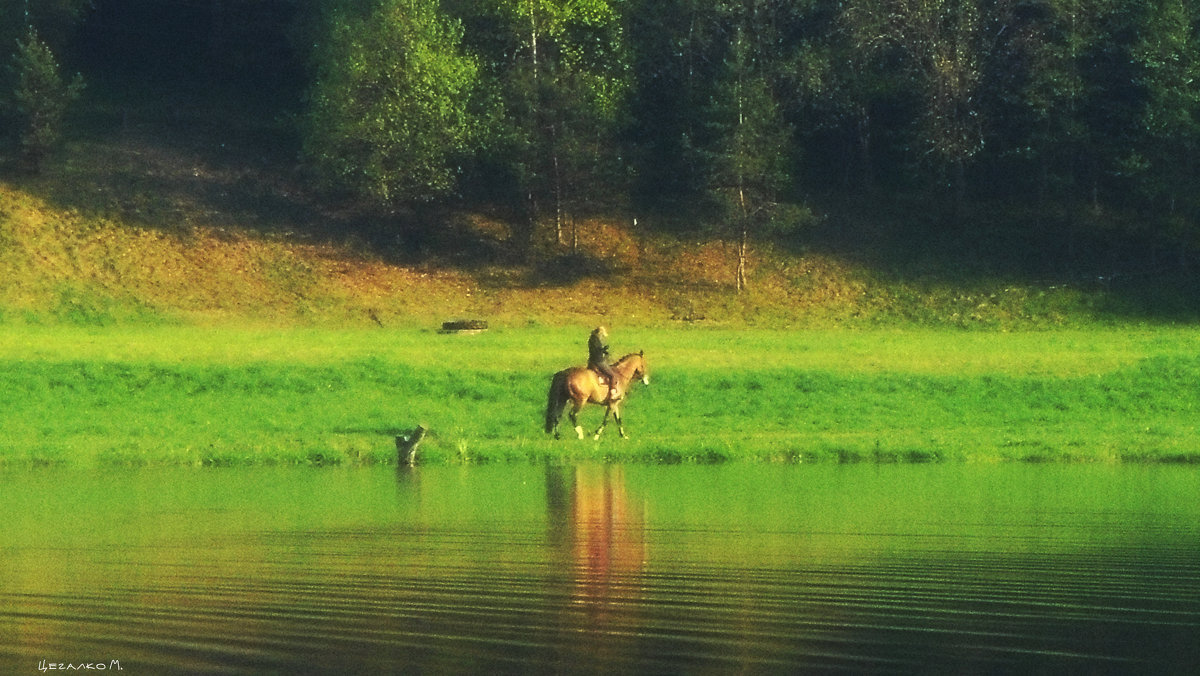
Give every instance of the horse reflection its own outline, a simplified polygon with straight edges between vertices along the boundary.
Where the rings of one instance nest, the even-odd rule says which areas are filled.
[[[590,618],[599,622],[608,617],[617,605],[631,599],[640,587],[635,581],[647,563],[643,505],[628,494],[623,467],[589,467],[547,468],[546,481],[550,540],[564,556],[571,572],[572,592],[575,601],[587,608]]]

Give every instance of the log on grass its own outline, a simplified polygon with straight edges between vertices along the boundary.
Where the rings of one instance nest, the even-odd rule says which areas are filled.
[[[488,329],[488,323],[486,320],[474,319],[465,319],[443,322],[441,332],[444,333],[479,333]]]

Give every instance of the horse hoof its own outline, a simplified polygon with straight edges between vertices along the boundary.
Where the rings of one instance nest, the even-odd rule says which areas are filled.
[[[579,440],[585,439],[584,438],[584,433],[582,429],[583,428],[576,428],[576,432]]]
[[[600,439],[600,434],[596,434],[593,438],[594,441],[599,441]]]

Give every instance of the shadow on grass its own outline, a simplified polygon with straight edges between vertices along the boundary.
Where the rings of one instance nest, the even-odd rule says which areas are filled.
[[[564,286],[573,284],[588,278],[603,278],[613,276],[619,272],[617,266],[611,261],[576,252],[550,256],[537,261],[529,272],[528,281],[529,286]]]
[[[465,249],[473,260],[495,254],[481,246],[463,246],[462,232],[443,222],[438,212],[383,207],[328,188],[302,163],[300,140],[293,115],[277,106],[244,102],[233,93],[187,92],[144,94],[96,90],[88,89],[66,143],[36,175],[17,171],[12,143],[0,146],[0,170],[5,178],[56,208],[185,237],[192,228],[201,227],[271,237],[294,237],[302,240],[347,242],[390,260],[436,256],[453,264]]]
[[[869,268],[886,286],[925,289],[944,287],[993,291],[1022,286],[1037,296],[1071,292],[1082,297],[1096,320],[1200,322],[1200,253],[1145,222],[1141,214],[1109,212],[1090,215],[1084,223],[1079,206],[1072,214],[1062,205],[1039,207],[1004,201],[981,201],[968,205],[963,213],[951,219],[915,196],[867,199],[861,195],[839,194],[824,196],[818,208],[828,215],[819,227],[794,234],[782,242],[793,253],[824,253]]]

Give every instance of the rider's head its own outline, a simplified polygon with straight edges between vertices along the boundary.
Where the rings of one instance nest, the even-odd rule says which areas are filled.
[[[594,329],[593,333],[601,337],[607,337],[607,329],[603,326],[598,326]]]

